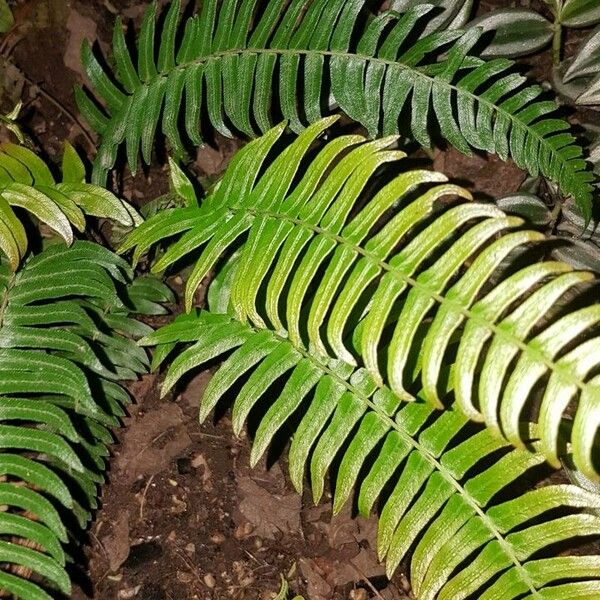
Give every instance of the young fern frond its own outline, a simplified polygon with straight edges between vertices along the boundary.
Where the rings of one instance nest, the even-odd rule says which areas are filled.
[[[424,170],[403,172],[365,201],[363,190],[375,183],[374,174],[383,164],[403,158],[402,153],[383,149],[393,140],[366,141],[359,136],[343,136],[329,142],[310,163],[306,157],[318,136],[331,124],[332,117],[310,126],[266,167],[271,150],[284,130],[285,123],[244,147],[235,157],[217,189],[201,205],[169,210],[148,220],[130,235],[119,251],[135,248],[134,259],[162,240],[173,241],[154,266],[158,272],[191,253],[198,257],[189,277],[185,295],[187,310],[191,308],[194,294],[204,277],[234,248],[240,246],[239,257],[229,276],[229,311],[241,322],[272,330],[288,338],[297,352],[316,357],[330,357],[364,369],[378,386],[387,386],[401,400],[415,400],[415,391],[434,408],[448,403],[447,388],[454,394],[456,408],[472,420],[484,422],[492,434],[521,448],[531,444],[555,467],[566,454],[585,475],[598,480],[596,445],[599,426],[600,376],[599,304],[581,302],[570,307],[560,299],[598,283],[593,273],[578,271],[561,262],[537,262],[524,266],[516,260],[509,271],[504,263],[525,247],[545,240],[542,234],[522,228],[522,219],[507,216],[493,205],[465,201],[471,198],[463,188],[448,184],[442,174]],[[531,406],[539,389],[543,394],[538,412]],[[462,201],[439,201],[447,196],[458,196]]]
[[[170,298],[164,284],[150,280],[130,283],[132,273],[126,262],[101,246],[81,241],[68,248],[56,244],[32,258],[15,274],[5,258],[0,262],[0,292],[2,296],[0,322],[0,504],[6,508],[0,514],[0,589],[24,600],[51,600],[46,590],[55,589],[70,597],[70,579],[65,569],[68,547],[80,543],[82,529],[86,527],[97,504],[97,488],[103,482],[108,446],[113,440],[110,428],[118,425],[129,396],[118,380],[134,378],[148,368],[146,353],[130,338],[149,334],[151,328],[129,316],[130,311],[155,312],[162,310],[158,303]],[[77,522],[81,529],[71,529]]]
[[[255,464],[282,427],[295,427],[289,454],[289,470],[294,485],[300,492],[307,464],[315,502],[322,496],[326,473],[336,458],[341,459],[335,475],[334,513],[350,498],[356,486],[359,512],[367,517],[379,499],[381,507],[378,536],[378,553],[390,576],[409,552],[411,582],[415,596],[422,600],[548,598],[599,598],[600,556],[557,556],[550,546],[577,536],[600,535],[599,496],[572,485],[551,485],[519,495],[513,483],[545,461],[541,454],[512,449],[483,427],[470,428],[468,418],[453,409],[440,413],[422,399],[406,404],[387,387],[378,385],[366,370],[301,348],[276,332],[239,322],[227,315],[202,312],[198,315],[185,315],[143,339],[140,343],[157,346],[154,367],[184,341],[192,345],[175,352],[162,389],[165,394],[185,373],[224,355],[229,355],[208,384],[201,402],[200,417],[204,420],[223,395],[234,387],[239,389],[233,405],[232,425],[237,433],[263,396],[269,397],[269,407],[261,413],[250,460]]]
[[[14,272],[28,251],[28,241],[26,231],[18,215],[14,212],[13,207],[18,207],[30,213],[40,222],[50,227],[70,245],[73,241],[73,227],[80,231],[85,229],[85,215],[109,218],[127,226],[139,224],[140,218],[131,206],[101,187],[86,183],[84,166],[76,152],[69,144],[65,145],[62,167],[63,175],[61,183],[56,181],[49,168],[34,152],[22,146],[8,143],[0,145],[0,248],[8,258]]]
[[[431,135],[439,133],[460,151],[470,153],[471,147],[495,153],[506,160],[510,155],[520,167],[558,182],[564,193],[573,195],[586,220],[591,216],[591,176],[566,122],[555,117],[556,103],[542,100],[542,87],[528,85],[526,79],[512,70],[512,61],[501,59],[486,62],[469,54],[480,38],[480,30],[437,32],[414,41],[426,17],[434,8],[433,4],[420,3],[402,15],[392,11],[373,16],[366,10],[366,0],[205,0],[200,13],[187,20],[179,40],[181,0],[172,1],[161,30],[157,31],[156,5],[152,4],[144,17],[134,57],[127,48],[121,23],[117,21],[113,37],[114,73],[104,69],[86,44],[81,58],[102,109],[79,88],[76,95],[81,112],[102,138],[95,163],[94,181],[102,183],[115,163],[119,146],[124,142],[131,170],[136,171],[139,148],[148,164],[157,128],[162,130],[176,153],[184,151],[179,122],[184,121],[186,134],[193,143],[201,145],[200,122],[204,108],[212,125],[224,135],[231,135],[232,128],[251,136],[269,129],[273,116],[286,118],[295,132],[318,119],[332,104],[367,128],[371,136],[397,134],[401,122],[410,124],[410,133],[421,145],[430,146]]]

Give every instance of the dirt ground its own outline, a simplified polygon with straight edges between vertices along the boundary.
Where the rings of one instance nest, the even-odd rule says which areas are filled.
[[[227,413],[200,427],[197,421],[198,401],[211,373],[200,373],[178,396],[158,399],[160,376],[148,375],[129,386],[134,400],[124,428],[118,432],[108,482],[103,491],[100,510],[91,529],[74,598],[103,600],[268,599],[279,589],[281,575],[289,581],[292,590],[314,600],[378,598],[388,600],[411,599],[409,582],[401,571],[389,583],[374,553],[376,520],[354,519],[349,508],[333,519],[329,500],[315,507],[308,493],[298,497],[288,481],[285,461],[249,470],[249,440],[233,438]],[[1,42],[0,57],[5,75],[1,85],[1,109],[7,113],[21,96],[24,100],[24,127],[40,150],[51,160],[60,156],[63,139],[68,139],[89,156],[96,138],[78,118],[72,92],[73,84],[85,82],[78,58],[81,41],[86,36],[106,51],[116,14],[137,23],[146,3],[133,0],[19,0],[13,4],[18,27]],[[525,175],[511,164],[479,156],[469,159],[454,151],[438,153],[434,165],[462,182],[477,182],[476,191],[489,197],[517,190]],[[164,169],[158,166],[134,178],[127,175],[115,183],[124,196],[140,205],[168,190]],[[199,149],[194,168],[201,178],[212,180],[223,170],[240,142],[218,138],[215,145]],[[539,75],[549,66],[544,56],[533,64]],[[502,0],[488,0],[487,7],[507,4]]]

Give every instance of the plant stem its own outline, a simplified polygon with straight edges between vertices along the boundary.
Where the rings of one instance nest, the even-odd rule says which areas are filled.
[[[562,33],[562,24],[557,20],[554,24],[554,32],[553,36],[552,49],[553,64],[556,68],[560,64],[561,60]]]

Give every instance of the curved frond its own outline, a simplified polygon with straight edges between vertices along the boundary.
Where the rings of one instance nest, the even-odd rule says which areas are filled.
[[[175,208],[150,219],[131,234],[120,251],[135,248],[135,258],[163,239],[172,242],[153,268],[159,271],[193,252],[197,259],[186,284],[186,307],[190,310],[196,289],[211,270],[236,248],[240,254],[228,277],[228,311],[241,322],[272,330],[288,338],[299,353],[333,358],[366,370],[377,386],[386,386],[401,400],[415,400],[416,392],[434,408],[454,401],[457,409],[474,421],[484,422],[493,434],[521,448],[534,444],[552,465],[560,466],[559,457],[567,455],[586,476],[598,479],[597,451],[600,393],[598,384],[600,304],[587,301],[584,292],[599,285],[594,275],[555,261],[525,263],[514,256],[545,239],[540,233],[524,228],[522,219],[507,216],[494,205],[471,202],[467,191],[447,183],[444,175],[426,170],[403,172],[376,191],[377,171],[386,163],[402,159],[402,152],[384,150],[390,139],[369,142],[355,135],[332,139],[310,163],[306,156],[314,141],[331,124],[331,118],[312,125],[272,161],[267,157],[284,129],[283,124],[239,151],[215,192],[198,207]],[[579,293],[582,302],[565,302]]]
[[[469,419],[454,409],[439,413],[422,398],[406,404],[386,386],[379,386],[366,370],[301,348],[277,333],[237,321],[229,316],[202,312],[197,315],[185,315],[142,340],[142,344],[155,345],[162,357],[182,341],[192,343],[176,352],[163,385],[164,394],[187,372],[222,355],[228,356],[207,386],[201,402],[200,417],[205,418],[229,389],[242,383],[233,405],[233,427],[238,430],[263,396],[268,396],[270,405],[260,417],[250,459],[255,464],[281,428],[293,426],[294,431],[289,453],[289,470],[294,485],[301,492],[305,469],[309,471],[315,502],[323,492],[326,472],[337,457],[341,460],[335,475],[334,512],[350,499],[356,486],[359,511],[366,517],[379,500],[381,507],[378,540],[378,556],[386,559],[388,576],[408,554],[413,591],[420,600],[478,598],[569,598],[578,590],[586,590],[590,598],[597,598],[600,584],[600,556],[555,556],[551,546],[577,536],[599,536],[598,496],[572,485],[549,485],[519,495],[513,483],[544,461],[544,455],[513,449],[482,427],[469,427]]]
[[[139,312],[158,312],[158,303],[170,298],[163,284],[130,283],[132,274],[126,262],[103,247],[86,242],[75,242],[70,248],[57,244],[30,259],[14,274],[7,260],[0,261],[0,503],[4,507],[0,514],[0,588],[23,600],[49,599],[52,589],[70,597],[70,580],[65,567],[68,560],[67,547],[81,543],[81,530],[86,527],[97,504],[97,488],[103,482],[108,446],[113,440],[110,428],[118,426],[129,396],[118,380],[135,378],[148,368],[147,354],[131,338],[149,334],[151,328],[130,317],[130,304]]]
[[[286,118],[296,132],[335,106],[366,127],[371,136],[397,134],[400,125],[409,124],[410,134],[421,144],[429,147],[431,136],[439,134],[465,154],[475,148],[498,154],[503,160],[511,156],[520,167],[535,175],[540,174],[559,183],[565,194],[572,194],[587,221],[591,217],[591,176],[566,122],[555,117],[556,103],[542,100],[542,87],[528,85],[525,78],[511,70],[512,62],[503,58],[486,62],[469,54],[482,35],[479,29],[436,32],[413,41],[435,5],[420,2],[402,15],[391,10],[374,16],[366,10],[366,0],[274,0],[260,3],[250,0],[207,0],[199,13],[179,25],[181,0],[172,1],[161,29],[157,27],[157,9],[153,3],[144,17],[135,53],[128,50],[120,20],[115,24],[113,42],[115,73],[106,71],[86,44],[82,52],[82,61],[102,108],[79,88],[77,98],[81,112],[102,138],[95,164],[95,182],[103,182],[116,161],[118,146],[125,144],[130,167],[135,172],[140,148],[144,160],[149,163],[155,131],[161,130],[177,153],[184,152],[179,120],[183,121],[188,139],[201,145],[200,118],[205,110],[213,127],[228,137],[234,129],[250,136],[270,129],[272,116]]]
[[[24,227],[13,207],[23,209],[56,232],[69,245],[73,243],[73,228],[83,232],[85,225],[85,216],[106,217],[130,227],[139,223],[141,219],[131,206],[101,187],[85,183],[85,170],[80,158],[70,145],[66,143],[62,166],[63,174],[61,183],[56,181],[49,168],[34,152],[22,146],[7,143],[0,145],[0,248],[8,258],[14,272],[27,253],[28,241]]]

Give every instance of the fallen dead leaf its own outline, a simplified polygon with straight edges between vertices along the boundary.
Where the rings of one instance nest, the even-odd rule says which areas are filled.
[[[157,381],[158,377],[156,373],[143,374],[139,379],[127,383],[127,388],[133,398],[135,398],[138,407],[143,406],[145,400],[149,399],[152,390],[156,390],[156,394],[158,395],[159,385]]]
[[[124,511],[119,514],[117,521],[112,524],[110,529],[110,533],[100,539],[105,552],[109,564],[109,568],[112,573],[116,573],[128,557],[130,551],[129,528],[129,515],[127,511]]]
[[[193,377],[185,387],[181,394],[181,399],[188,403],[188,407],[198,410],[200,403],[200,401],[209,382],[212,377],[212,373],[208,370],[206,370]]]
[[[115,461],[115,468],[121,472],[121,476],[129,483],[133,482],[139,475],[149,476],[167,469],[172,461],[185,452],[192,442],[185,428],[183,412],[176,404],[165,404],[159,408],[148,412],[139,417],[132,418],[122,449]]]
[[[75,9],[70,9],[66,24],[69,35],[64,55],[64,64],[70,69],[74,71],[80,76],[82,81],[86,81],[86,76],[82,66],[80,55],[83,40],[86,39],[93,43],[97,37],[97,24],[90,18],[80,15]]]
[[[333,590],[347,588],[350,583],[362,582],[367,587],[371,586],[375,587],[373,582],[379,582],[385,587],[381,590],[376,588],[380,598],[387,600],[404,600],[410,597],[399,592],[395,586],[388,586],[384,566],[378,561],[375,553],[377,524],[375,519],[366,519],[353,516],[350,502],[335,516],[331,517],[331,506],[321,505],[305,509],[304,517],[310,529],[315,528],[326,542],[325,548],[329,547],[305,569],[312,569],[307,585],[312,585],[316,595],[323,584],[318,581],[315,573]],[[332,596],[324,596],[328,599]]]
[[[212,473],[205,458],[203,454],[198,454],[193,458],[191,462],[191,466],[197,470],[203,485],[204,490],[208,492],[212,491],[213,487],[212,482]]]
[[[221,174],[233,156],[239,149],[242,144],[241,141],[225,138],[217,134],[216,144],[217,142],[217,148],[206,144],[198,149],[195,162],[197,167],[201,170],[203,175],[212,178]]]
[[[24,76],[21,70],[10,61],[0,57],[0,71],[1,75],[0,82],[0,99],[7,110],[13,108],[22,97],[25,101],[29,98],[23,98],[23,90],[25,82]]]
[[[286,533],[300,530],[300,517],[301,499],[296,493],[292,493],[280,495],[271,493],[250,477],[240,477],[238,481],[238,493],[241,499],[239,509],[246,521],[252,524],[254,528],[254,534],[262,538],[274,539],[277,532]]]
[[[124,19],[130,19],[133,21],[139,21],[141,18],[146,8],[145,3],[137,3],[130,7],[123,10],[122,12]]]
[[[301,573],[306,583],[307,597],[313,600],[328,600],[332,599],[333,589],[327,582],[319,568],[313,559],[301,558],[299,564]]]
[[[205,175],[212,176],[220,173],[223,169],[224,158],[218,150],[208,145],[204,145],[197,151],[196,162],[197,166],[202,170]]]
[[[437,151],[433,165],[435,169],[444,173],[450,178],[461,184],[468,183],[471,191],[476,195],[484,194],[491,197],[496,197],[517,191],[526,176],[512,161],[503,161],[495,155],[482,155],[476,152],[470,157],[466,157],[456,149],[450,148],[445,151]]]

